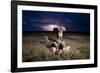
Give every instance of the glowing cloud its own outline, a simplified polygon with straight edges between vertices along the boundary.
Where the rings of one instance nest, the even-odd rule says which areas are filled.
[[[41,28],[46,31],[53,31],[54,28],[58,28],[58,31],[61,26],[59,25],[53,24],[49,24],[47,25],[41,27]],[[66,30],[66,29],[63,25],[62,27],[65,32]]]

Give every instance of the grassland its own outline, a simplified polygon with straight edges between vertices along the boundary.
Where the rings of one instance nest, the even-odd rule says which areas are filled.
[[[52,53],[45,45],[45,36],[47,36],[53,39],[57,39],[57,35],[54,33],[29,33],[31,34],[27,33],[25,33],[23,34],[23,38],[22,42],[23,41],[22,56],[22,61],[24,62],[28,62],[43,61],[48,61],[63,60],[76,60],[81,59],[79,60],[85,59],[89,59],[90,57],[90,39],[89,35],[84,34],[80,34],[74,33],[75,34],[71,33],[64,33],[63,41],[64,41],[66,46],[70,46],[71,47],[70,50],[66,50],[60,55],[56,55],[52,54]]]

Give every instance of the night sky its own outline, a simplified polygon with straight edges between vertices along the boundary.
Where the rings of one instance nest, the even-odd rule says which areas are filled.
[[[55,12],[39,11],[33,11],[23,10],[22,13],[23,17],[22,15],[22,19],[23,31],[34,31],[32,32],[37,31],[53,31],[54,28],[60,28],[58,27],[63,26],[64,30],[64,31],[77,32],[90,32],[90,14],[86,13],[72,13],[64,12],[66,13],[62,12]]]

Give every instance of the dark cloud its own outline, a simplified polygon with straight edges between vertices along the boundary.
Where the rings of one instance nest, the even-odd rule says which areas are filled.
[[[44,31],[46,30],[42,29],[43,26],[54,25],[56,25],[61,26],[61,25],[65,27],[67,30],[67,31],[78,32],[90,32],[90,14],[86,13],[71,13],[65,12],[67,13],[61,12],[51,12],[37,11],[30,11],[24,10],[22,13],[23,17],[22,18],[23,24],[22,22],[23,26],[23,31]]]

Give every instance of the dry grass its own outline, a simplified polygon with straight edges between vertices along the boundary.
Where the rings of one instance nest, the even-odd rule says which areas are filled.
[[[47,48],[46,47],[44,41],[45,43],[45,39],[44,36],[46,35],[53,39],[57,39],[56,36],[56,34],[48,33],[49,34],[43,33],[37,33],[39,34],[34,33],[31,35],[24,35],[23,38],[23,47],[22,51],[23,49],[22,55],[23,53],[23,57],[22,61],[24,62],[28,62],[41,61],[47,61],[62,60],[70,60],[85,59],[89,59],[90,57],[90,42],[89,35],[85,35],[69,34],[64,34],[64,40],[63,38],[64,42],[65,40],[66,46],[70,46],[72,48],[68,51],[64,51],[61,55],[56,55],[52,54],[52,52]]]

